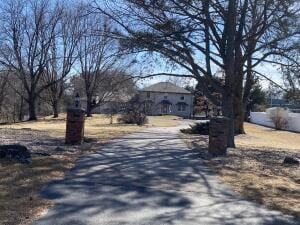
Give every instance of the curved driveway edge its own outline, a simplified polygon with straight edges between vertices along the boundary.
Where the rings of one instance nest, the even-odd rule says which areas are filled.
[[[184,225],[261,225],[290,225],[299,224],[292,217],[284,215],[277,211],[272,211],[256,204],[243,200],[231,191],[227,186],[220,183],[216,175],[212,174],[209,169],[201,164],[197,151],[190,150],[178,136],[179,127],[169,128],[152,128],[117,139],[102,147],[98,152],[85,157],[79,160],[76,165],[66,176],[64,180],[51,183],[43,191],[42,195],[54,201],[55,205],[44,217],[34,223],[34,225],[155,225],[169,225],[173,224]]]

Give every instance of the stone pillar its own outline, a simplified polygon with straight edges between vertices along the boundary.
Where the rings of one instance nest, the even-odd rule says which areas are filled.
[[[66,132],[65,143],[70,145],[81,144],[83,143],[84,137],[84,129],[85,115],[85,111],[81,109],[77,108],[69,108],[67,111],[67,115]]]
[[[209,154],[213,156],[219,156],[226,155],[227,149],[227,139],[229,123],[229,118],[225,117],[215,117],[210,119],[209,130]]]

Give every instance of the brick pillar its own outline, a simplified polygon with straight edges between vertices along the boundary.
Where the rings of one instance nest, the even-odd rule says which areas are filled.
[[[209,130],[209,153],[213,156],[217,156],[226,155],[227,149],[227,139],[229,122],[229,118],[225,117],[215,117],[210,119]]]
[[[67,111],[66,133],[65,142],[67,144],[73,145],[76,144],[82,144],[84,139],[84,129],[85,115],[85,111],[81,109],[73,108],[69,108]]]

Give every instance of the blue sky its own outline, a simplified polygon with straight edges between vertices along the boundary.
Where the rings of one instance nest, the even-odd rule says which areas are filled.
[[[174,73],[183,73],[180,68],[171,68],[164,60],[159,57],[155,56],[155,57],[138,64],[134,69],[134,73],[139,73],[141,70],[144,74],[159,73],[163,72]],[[177,83],[179,85],[184,86],[188,84],[192,86],[196,84],[196,81],[192,79],[187,79],[170,77],[166,76],[162,76],[160,77],[154,77],[150,79],[146,79],[139,82],[139,86],[143,87],[155,83],[162,81],[169,81]],[[282,84],[282,76],[276,67],[275,67],[270,63],[264,63],[257,66],[256,70],[270,78],[274,80],[277,84]],[[64,0],[64,4],[74,4],[81,2],[89,3],[92,1],[82,0]],[[264,88],[267,89],[269,85],[269,81],[264,80],[266,79],[261,78],[261,83]],[[101,0],[99,0],[98,3],[101,3]]]
[[[151,78],[142,80],[138,83],[140,87],[148,86],[155,83],[163,81],[169,81],[181,86],[185,86],[188,84],[192,86],[196,85],[196,81],[192,79],[177,78],[165,76],[158,76]],[[179,70],[181,69],[174,69],[170,68],[164,60],[157,60],[160,61],[155,64],[155,62],[152,62],[147,65],[144,65],[143,63],[138,66],[142,65],[142,68],[136,68],[137,70],[142,69],[144,74],[149,74],[166,72],[171,73],[185,73]],[[282,78],[282,74],[279,72],[278,67],[277,67],[270,63],[262,63],[254,69],[263,74],[274,81],[275,82],[281,85],[283,84]],[[260,82],[264,89],[268,89],[270,82],[264,78],[260,76]]]

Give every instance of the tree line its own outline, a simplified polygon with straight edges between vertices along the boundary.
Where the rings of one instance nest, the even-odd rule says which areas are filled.
[[[121,51],[117,39],[111,36],[110,30],[114,29],[112,21],[102,14],[90,14],[88,5],[81,3],[75,4],[65,1],[32,0],[32,1],[11,0],[1,3],[0,30],[0,113],[6,110],[10,114],[19,114],[13,117],[22,120],[24,114],[28,114],[30,120],[36,120],[38,107],[51,108],[54,117],[58,117],[59,110],[63,99],[68,98],[69,104],[73,95],[72,90],[81,90],[81,97],[85,97],[87,115],[91,116],[92,110],[103,103],[106,99],[115,95],[117,91],[133,84],[128,70],[134,62],[131,57]],[[96,95],[98,96],[95,102]]]
[[[197,90],[201,91],[213,104],[221,106],[223,115],[231,119],[227,146],[234,147],[234,134],[244,133],[243,123],[250,95],[258,77],[262,77],[279,86],[273,80],[261,73],[260,68],[267,64],[273,64],[283,72],[293,96],[298,93],[298,86],[294,87],[294,78],[299,79],[299,49],[300,29],[299,16],[300,6],[298,0],[194,0],[159,0],[155,1],[135,0],[108,0],[94,1],[88,5],[82,4],[52,2],[51,4],[43,0],[22,1],[18,0],[11,0],[1,4],[0,61],[2,69],[0,87],[0,105],[3,98],[3,86],[10,86],[28,106],[29,119],[36,119],[36,102],[45,97],[55,112],[66,84],[65,80],[73,74],[79,74],[83,84],[82,88],[87,99],[88,116],[96,104],[93,98],[95,91],[104,86],[110,86],[111,90],[103,93],[109,94],[113,93],[117,85],[125,82],[116,82],[136,60],[131,60],[133,54],[149,55],[153,53],[166,60],[169,66],[182,73],[168,73],[146,74],[146,77],[165,75],[192,78],[197,81]],[[215,91],[222,97],[216,98]]]

